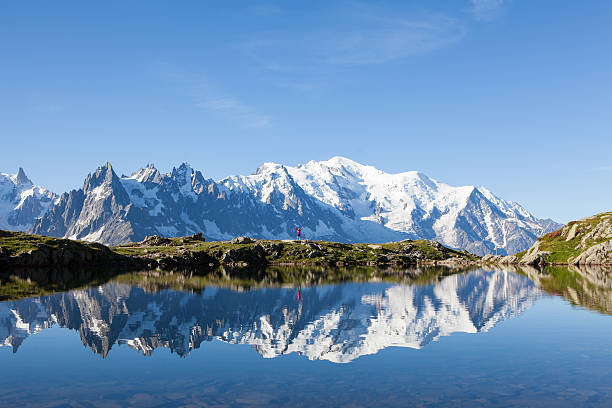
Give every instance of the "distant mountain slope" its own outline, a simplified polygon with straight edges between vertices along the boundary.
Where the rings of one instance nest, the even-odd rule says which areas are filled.
[[[268,239],[286,239],[294,237],[296,225],[304,227],[303,233],[307,238],[352,242],[383,242],[423,238],[438,241],[447,246],[467,250],[479,255],[496,252],[500,254],[513,253],[528,248],[537,237],[561,226],[550,220],[538,220],[518,204],[500,199],[484,188],[471,186],[455,187],[441,183],[418,172],[391,174],[337,156],[330,160],[291,167],[266,162],[250,176],[232,176],[219,181],[205,178],[185,163],[165,175],[150,165],[129,176],[117,177],[109,163],[89,175],[81,189],[65,193],[33,227],[33,233],[78,239],[93,240],[112,245],[141,240],[147,235],[177,236],[203,232],[208,239],[219,240],[244,235]]]
[[[47,210],[56,196],[53,192],[39,186],[35,186],[27,176],[21,167],[17,174],[12,175],[4,173],[0,173],[0,229],[16,231],[23,231],[31,228],[36,218],[42,216]]]

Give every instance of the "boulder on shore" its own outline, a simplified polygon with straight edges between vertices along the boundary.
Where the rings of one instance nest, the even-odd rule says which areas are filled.
[[[253,247],[247,247],[233,248],[224,253],[221,259],[223,264],[235,264],[258,265],[262,265],[266,263],[266,254],[264,248],[260,245],[256,245]]]

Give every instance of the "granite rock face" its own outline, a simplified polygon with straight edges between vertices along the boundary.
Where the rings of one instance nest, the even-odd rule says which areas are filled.
[[[579,255],[569,261],[572,264],[579,265],[577,264],[586,265],[602,265],[604,264],[608,265],[612,265],[612,240],[609,240],[593,246],[587,249]]]

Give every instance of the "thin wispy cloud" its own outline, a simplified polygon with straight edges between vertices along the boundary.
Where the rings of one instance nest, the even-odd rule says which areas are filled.
[[[346,64],[374,64],[387,62],[427,53],[437,50],[460,40],[465,35],[465,29],[459,21],[448,17],[440,17],[430,18],[426,21],[414,21],[410,19],[375,17],[371,17],[372,22],[376,23],[371,27],[347,33],[333,41],[329,59],[331,63]]]
[[[266,127],[270,124],[271,120],[269,116],[257,113],[254,109],[248,106],[236,99],[231,97],[206,97],[200,102],[196,103],[196,106],[203,109],[220,114],[229,120],[235,120],[242,124],[244,127],[253,128],[261,128]]]
[[[380,10],[362,6],[351,12],[338,15],[338,23],[331,27],[320,26],[316,28],[306,27],[298,32],[289,33],[276,31],[263,34],[242,44],[241,49],[268,70],[290,72],[326,69],[333,65],[339,66],[379,64],[428,53],[447,46],[460,40],[466,33],[464,22],[448,16],[422,13],[418,16],[396,16]]]
[[[505,0],[470,0],[471,4],[470,11],[475,19],[482,21],[490,21],[498,17],[501,12],[505,2]]]
[[[173,65],[167,64],[157,64],[156,69],[163,78],[179,86],[193,101],[194,106],[198,108],[220,116],[227,120],[237,124],[242,127],[247,128],[264,128],[270,125],[272,120],[270,116],[260,112],[255,108],[233,96],[226,95],[211,84],[209,80],[200,75],[188,73]]]

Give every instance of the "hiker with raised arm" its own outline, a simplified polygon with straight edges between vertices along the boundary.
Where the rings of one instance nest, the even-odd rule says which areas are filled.
[[[300,241],[301,239],[301,232],[303,228],[304,227],[296,227],[297,235],[297,240]]]

